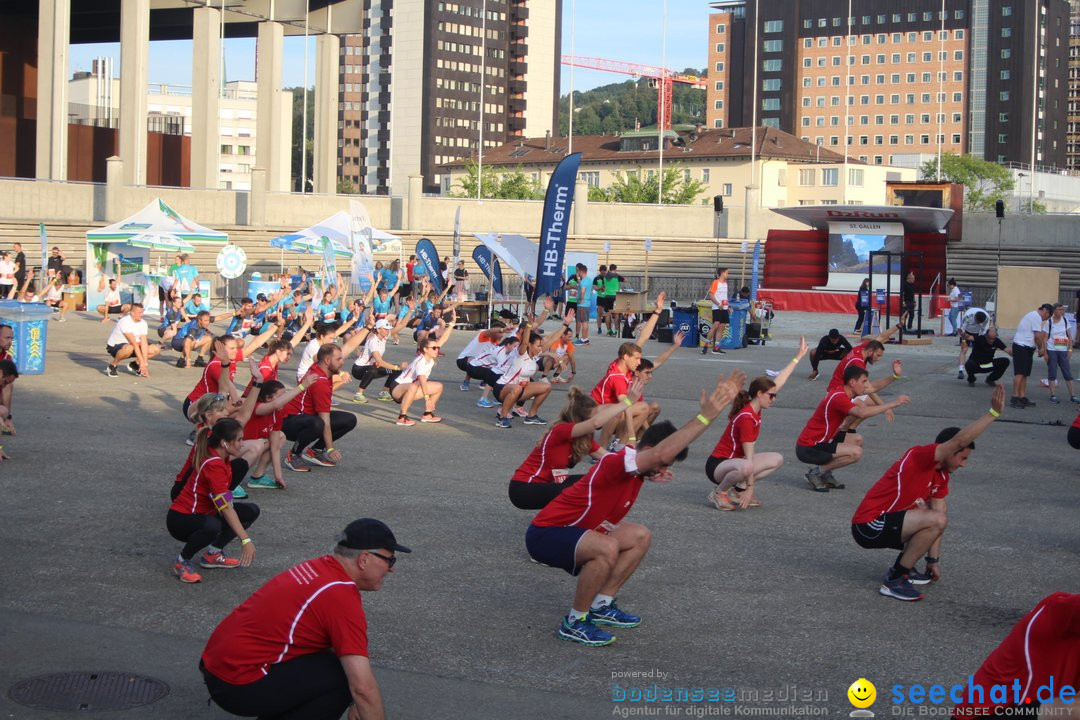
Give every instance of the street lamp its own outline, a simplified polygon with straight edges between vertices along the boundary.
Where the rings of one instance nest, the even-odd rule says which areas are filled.
[[[1023,178],[1028,177],[1026,173],[1018,172],[1017,175],[1018,180],[1017,193],[1017,213],[1019,214],[1022,212]]]

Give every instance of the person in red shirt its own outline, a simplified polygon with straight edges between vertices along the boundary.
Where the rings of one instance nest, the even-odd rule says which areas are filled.
[[[902,394],[896,401],[874,406],[856,405],[851,398],[866,394],[870,385],[866,368],[855,365],[845,369],[843,388],[828,391],[796,442],[796,456],[800,461],[814,466],[804,475],[814,491],[826,492],[830,489],[843,489],[844,485],[836,482],[830,471],[859,462],[862,455],[862,438],[856,434],[843,431],[844,425],[849,417],[864,419],[888,412],[897,407],[907,404],[911,398]]]
[[[952,427],[941,430],[933,444],[910,448],[868,491],[852,517],[851,532],[856,542],[863,548],[893,548],[901,551],[878,590],[883,595],[907,601],[918,601],[924,596],[913,587],[942,579],[939,561],[942,539],[947,523],[947,498],[951,474],[965,465],[975,447],[974,442],[1000,415],[1004,405],[1004,388],[998,385],[993,392],[989,411],[963,429]],[[917,561],[925,554],[926,571],[922,574],[916,570]]]
[[[1071,714],[1080,683],[1080,594],[1056,592],[1044,598],[1016,624],[999,646],[991,652],[966,686],[959,686],[960,701],[953,694],[949,698],[956,703],[953,717],[1047,715],[1047,710],[1056,709],[1063,715]],[[996,685],[998,689],[996,696],[993,691]]]
[[[334,447],[334,442],[355,428],[358,419],[354,413],[332,410],[331,405],[333,390],[331,378],[341,372],[344,362],[344,357],[341,348],[331,343],[320,347],[316,356],[316,362],[300,384],[302,391],[282,411],[285,417],[282,423],[282,430],[286,438],[295,443],[286,458],[286,464],[292,467],[302,466],[301,460],[324,467],[334,467],[343,457]]]
[[[869,371],[868,365],[873,365],[881,360],[885,352],[885,345],[894,333],[900,331],[900,324],[884,331],[874,338],[866,338],[842,358],[834,372],[826,391],[828,393],[842,388],[844,383],[844,374],[849,367],[861,367]],[[902,362],[897,360],[893,362],[891,376],[869,383],[865,398],[856,399],[855,404],[864,406],[868,401],[879,406],[885,404],[877,393],[902,376]],[[843,431],[853,431],[863,420],[853,416],[847,420]],[[892,422],[895,416],[889,409],[884,413],[888,422]]]
[[[1079,413],[1072,425],[1068,430],[1067,439],[1071,447],[1075,449],[1080,449],[1080,415]]]
[[[756,453],[755,444],[760,432],[761,417],[764,410],[772,407],[780,390],[786,383],[808,350],[805,338],[801,338],[800,346],[795,356],[775,378],[759,377],[754,379],[746,391],[741,390],[732,402],[728,423],[706,463],[705,474],[715,487],[706,498],[719,510],[744,509],[761,506],[754,487],[758,481],[779,469],[784,463],[784,457],[778,452]]]
[[[360,591],[378,591],[400,554],[412,551],[397,542],[392,530],[377,519],[363,518],[351,522],[340,536],[331,554],[307,560],[272,578],[222,620],[210,637],[198,663],[212,700],[228,713],[243,716],[337,719],[347,710],[350,720],[381,720],[385,714],[379,688],[370,666],[366,619]]]
[[[264,380],[258,389],[257,400],[250,417],[244,424],[244,439],[251,441],[265,440],[267,444],[266,449],[255,461],[248,487],[262,489],[286,489],[281,462],[281,452],[286,439],[281,427],[285,417],[282,410],[305,390],[301,386],[288,390],[278,380]],[[266,478],[266,472],[268,468],[272,469],[273,478]]]
[[[233,503],[232,491],[235,479],[228,457],[239,454],[243,439],[243,425],[231,418],[225,418],[214,424],[213,428],[201,428],[197,438],[190,473],[169,509],[166,520],[167,529],[173,538],[186,543],[175,561],[174,570],[178,578],[185,583],[201,582],[202,577],[194,570],[193,559],[200,553],[199,564],[204,568],[232,568],[250,565],[255,556],[255,545],[246,531],[259,516],[259,507],[252,503]],[[224,548],[235,536],[240,538],[242,547],[240,559],[225,556]]]
[[[544,507],[562,492],[582,478],[584,474],[569,475],[569,470],[588,455],[598,460],[607,453],[594,441],[594,433],[610,420],[623,412],[620,405],[610,405],[600,410],[593,399],[573,385],[569,390],[567,402],[555,424],[541,439],[514,473],[509,484],[509,498],[516,508],[537,510]],[[639,397],[643,383],[637,380],[628,390],[627,396],[634,402]]]
[[[570,614],[563,617],[557,634],[561,638],[591,646],[608,645],[616,639],[597,625],[630,628],[640,624],[641,618],[619,609],[615,601],[617,593],[638,567],[651,545],[651,531],[643,525],[622,521],[632,508],[644,481],[667,482],[672,479],[670,465],[686,458],[688,447],[733,399],[745,380],[745,375],[736,370],[727,381],[721,376],[711,393],[701,392],[699,415],[677,430],[670,420],[655,424],[646,431],[636,448],[628,446],[619,451],[602,457],[583,478],[558,496],[536,515],[526,533],[526,547],[531,557],[542,564],[563,569],[578,579]]]

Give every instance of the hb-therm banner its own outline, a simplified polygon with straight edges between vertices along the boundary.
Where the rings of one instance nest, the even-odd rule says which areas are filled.
[[[472,257],[484,274],[491,282],[494,293],[501,296],[503,293],[503,286],[501,268],[498,258],[486,247],[482,245],[477,245],[472,252]],[[488,266],[492,263],[494,276],[492,277],[492,268]]]
[[[546,192],[535,277],[535,290],[534,297],[545,295],[553,296],[563,283],[562,270],[574,191],[581,154],[573,153],[563,158],[552,174]]]
[[[436,248],[431,240],[427,238],[421,238],[416,245],[416,253],[417,257],[425,267],[431,283],[432,288],[436,291],[437,294],[441,294],[443,289],[442,279],[439,267],[439,260]]]

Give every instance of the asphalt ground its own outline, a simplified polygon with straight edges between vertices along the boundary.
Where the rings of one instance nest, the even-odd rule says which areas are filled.
[[[720,513],[706,503],[705,461],[722,428],[710,428],[676,469],[674,483],[646,485],[629,518],[653,529],[653,548],[618,600],[645,620],[606,648],[586,648],[557,639],[555,631],[570,603],[574,582],[565,573],[528,562],[523,536],[532,514],[512,508],[506,494],[509,475],[545,430],[516,423],[512,430],[495,429],[493,411],[475,408],[478,391],[460,392],[454,359],[471,334],[456,332],[432,377],[447,383],[439,425],[395,426],[396,405],[347,403],[356,385],[338,394],[342,407],[360,415],[357,429],[335,445],[345,454],[340,467],[288,474],[288,491],[251,491],[263,514],[252,530],[259,553],[252,568],[206,573],[201,585],[181,585],[170,570],[178,545],[165,530],[168,490],[188,450],[180,405],[200,371],[175,369],[172,351],[152,363],[151,379],[104,375],[106,326],[76,314],[67,324],[50,323],[46,375],[19,378],[13,407],[19,435],[2,443],[13,459],[0,465],[0,541],[7,552],[0,599],[0,716],[61,719],[72,714],[35,711],[10,701],[6,691],[18,680],[49,672],[89,670],[138,672],[166,681],[171,692],[154,705],[98,718],[225,717],[208,699],[195,665],[207,636],[227,612],[278,571],[328,550],[337,531],[358,516],[384,519],[414,552],[400,561],[380,592],[365,594],[372,659],[391,718],[592,718],[654,714],[688,717],[756,713],[846,714],[848,685],[862,676],[877,685],[878,700],[870,709],[891,716],[890,687],[962,683],[1036,601],[1054,591],[1080,592],[1077,456],[1064,439],[1079,406],[1047,404],[1046,391],[1031,383],[1036,409],[1005,410],[952,481],[940,583],[927,587],[924,602],[905,603],[879,596],[877,586],[895,553],[862,550],[850,538],[850,516],[867,488],[910,446],[930,442],[944,426],[965,424],[987,409],[991,389],[955,378],[955,340],[941,337],[930,347],[889,347],[885,360],[902,358],[906,377],[882,394],[913,396],[891,424],[878,417],[862,425],[866,453],[859,465],[835,473],[848,489],[810,493],[792,445],[822,395],[833,364],[811,383],[806,359],[766,416],[757,449],[783,452],[788,463],[759,486],[763,508]],[[736,368],[752,376],[784,366],[804,331],[811,342],[847,317],[790,313],[778,319],[772,343],[713,357],[682,349],[660,370],[646,392],[677,425],[695,417],[699,391]],[[619,339],[599,338],[578,351],[580,386],[589,390],[615,354]],[[621,693],[648,698],[654,688],[706,688],[700,702],[616,702]],[[567,386],[560,385],[540,413],[551,421],[558,414]],[[390,360],[409,359],[412,351],[404,345],[387,349]],[[664,347],[651,343],[645,355],[655,357]]]

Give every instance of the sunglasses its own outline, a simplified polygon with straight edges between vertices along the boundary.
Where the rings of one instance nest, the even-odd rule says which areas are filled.
[[[778,394],[776,393],[768,392],[767,395],[771,400],[775,400],[778,396]]]
[[[366,550],[367,553],[374,556],[379,558],[387,562],[389,568],[393,568],[396,562],[397,558],[396,556],[386,556],[376,552],[370,550]]]

